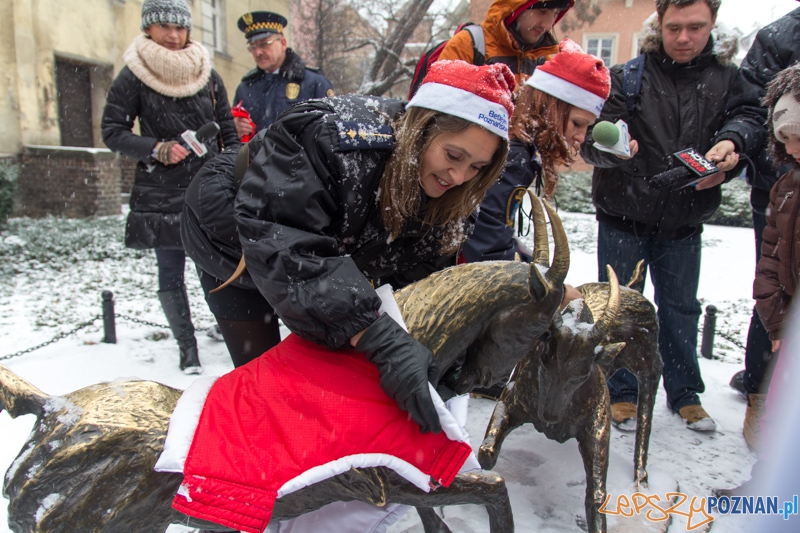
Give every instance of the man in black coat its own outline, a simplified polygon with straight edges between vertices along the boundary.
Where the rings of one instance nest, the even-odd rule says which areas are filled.
[[[638,260],[645,259],[652,277],[659,320],[659,347],[664,363],[663,378],[669,408],[683,418],[690,429],[712,432],[717,425],[700,405],[699,394],[705,390],[697,359],[697,333],[701,307],[697,297],[700,269],[702,227],[722,201],[719,185],[725,180],[725,172],[719,172],[690,187],[658,189],[647,179],[676,165],[673,153],[690,147],[714,161],[722,171],[731,171],[738,163],[738,152],[749,149],[743,129],[732,128],[726,136],[714,136],[726,122],[724,105],[737,79],[737,68],[731,61],[736,49],[718,34],[712,35],[720,0],[656,0],[657,17],[646,22],[642,44],[645,60],[639,96],[633,113],[627,111],[623,64],[612,68],[612,90],[599,120],[624,120],[629,126],[633,156],[627,160],[595,149],[591,132],[582,146],[582,156],[594,166],[592,193],[598,220],[598,261],[600,281],[606,281],[605,264],[612,265],[620,279],[629,279]],[[609,380],[613,422],[622,429],[634,430],[638,389],[635,377],[623,369]]]
[[[733,119],[749,125],[749,136],[754,139],[766,139],[767,109],[761,107],[761,99],[766,93],[766,86],[779,72],[800,60],[800,7],[778,19],[760,30],[740,67],[740,82],[728,102],[727,109]],[[744,437],[751,448],[756,448],[760,431],[760,421],[764,408],[769,379],[765,379],[768,363],[771,357],[771,342],[754,307],[745,350],[745,370],[741,372],[741,387],[748,400],[744,424]],[[775,167],[770,156],[768,143],[764,142],[754,161],[755,172],[749,171],[747,176],[751,189],[752,220],[755,233],[756,253],[756,264],[761,256],[762,231],[766,225],[766,210],[768,206],[770,190],[781,175],[788,171],[788,165]],[[759,120],[748,120],[754,113]]]
[[[307,67],[303,61],[291,48],[287,48],[287,41],[283,34],[288,21],[282,16],[268,11],[254,11],[242,15],[238,22],[239,29],[244,33],[249,44],[248,49],[252,54],[257,66],[243,77],[234,97],[234,105],[241,103],[255,125],[255,130],[247,118],[235,118],[236,129],[240,137],[250,136],[272,124],[278,115],[296,103],[313,98],[329,97],[334,95],[332,85],[319,70]]]

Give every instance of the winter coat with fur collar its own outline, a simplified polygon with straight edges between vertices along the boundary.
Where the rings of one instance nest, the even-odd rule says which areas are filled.
[[[219,121],[223,141],[227,146],[238,143],[226,92],[221,78],[214,70],[205,73],[205,82],[182,85],[195,92],[184,96],[167,96],[153,89],[137,76],[125,65],[114,81],[109,91],[102,119],[102,134],[104,142],[111,150],[138,161],[130,203],[131,208],[126,226],[126,246],[133,248],[182,248],[179,229],[185,189],[200,166],[220,151],[216,142],[207,143],[210,153],[201,159],[192,152],[182,161],[173,165],[164,165],[152,159],[151,154],[156,144],[162,141],[180,141],[180,134],[187,130],[197,130],[208,122]],[[140,133],[135,135],[131,130],[138,117]],[[210,84],[214,85],[216,108],[209,89]]]
[[[708,44],[698,57],[686,64],[676,64],[664,52],[659,28],[654,21],[643,39],[643,51],[646,57],[640,96],[633,116],[628,114],[623,86],[623,64],[611,68],[611,95],[604,105],[600,120],[615,122],[621,118],[628,124],[631,136],[639,142],[638,155],[627,161],[594,148],[590,129],[580,150],[585,160],[595,166],[592,183],[592,197],[597,213],[597,219],[619,230],[659,239],[679,239],[701,233],[704,222],[714,213],[721,201],[720,187],[699,191],[691,187],[675,190],[651,188],[646,178],[668,170],[678,164],[672,154],[691,146],[704,155],[715,143],[715,135],[726,122],[725,101],[737,81],[737,68],[731,61],[736,49],[735,41],[732,47],[729,39],[715,30]]]

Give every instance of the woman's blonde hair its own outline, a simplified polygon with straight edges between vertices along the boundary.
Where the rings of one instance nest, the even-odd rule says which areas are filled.
[[[463,221],[478,208],[488,190],[495,182],[503,170],[508,150],[508,141],[502,138],[489,164],[480,169],[476,176],[462,185],[453,188],[438,198],[427,198],[422,208],[424,191],[422,189],[420,171],[423,156],[435,138],[442,133],[461,133],[475,123],[436,111],[418,107],[408,109],[395,125],[395,147],[389,159],[381,181],[380,200],[383,222],[393,238],[398,236],[408,220],[418,219],[430,227],[443,227],[445,232],[440,242],[440,253],[453,253],[467,237],[462,231]]]
[[[574,160],[564,135],[566,131],[570,112],[573,106],[551,95],[525,84],[517,95],[515,111],[509,122],[509,136],[526,144],[534,144],[541,155],[544,175],[544,196],[550,198],[554,192],[558,181],[557,166],[573,164]]]

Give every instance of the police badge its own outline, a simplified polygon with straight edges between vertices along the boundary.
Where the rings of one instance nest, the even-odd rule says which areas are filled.
[[[286,87],[286,96],[288,100],[293,100],[297,98],[299,94],[300,90],[299,84],[295,83],[289,83]]]

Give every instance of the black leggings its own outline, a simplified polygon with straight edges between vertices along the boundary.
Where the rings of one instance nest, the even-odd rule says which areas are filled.
[[[276,345],[281,341],[278,318],[269,304],[258,291],[236,287],[231,285],[213,294],[209,293],[224,282],[198,268],[198,273],[207,303],[216,320],[235,367],[243,366]]]
[[[185,253],[183,249],[176,249],[156,248],[154,251],[157,259],[159,286],[159,291],[169,291],[178,289],[184,285]]]

